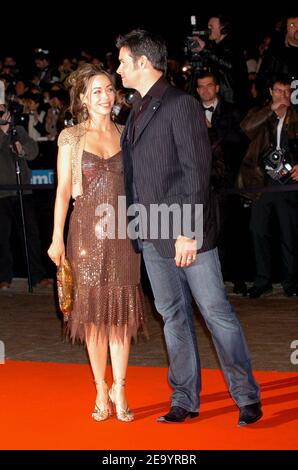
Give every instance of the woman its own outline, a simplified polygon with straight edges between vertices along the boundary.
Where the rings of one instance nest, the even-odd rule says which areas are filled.
[[[79,124],[63,130],[60,134],[58,141],[59,148],[57,168],[58,172],[58,184],[55,206],[53,240],[47,253],[57,266],[65,260],[65,249],[63,238],[64,226],[71,195],[76,200],[71,217],[67,245],[67,254],[73,269],[75,280],[75,294],[74,305],[67,328],[73,341],[78,339],[86,343],[97,391],[95,407],[92,417],[97,421],[105,420],[112,415],[112,401],[116,406],[116,415],[119,420],[128,422],[134,419],[133,413],[129,410],[125,394],[125,380],[131,339],[144,324],[142,296],[140,285],[140,258],[133,250],[130,240],[126,237],[118,239],[105,230],[113,215],[118,213],[118,197],[125,195],[120,144],[120,130],[110,118],[115,99],[115,91],[109,75],[93,64],[85,64],[70,76],[70,85],[71,112]],[[105,381],[108,347],[110,351],[114,382],[110,391]],[[116,232],[121,220],[116,220]],[[100,208],[104,208],[100,216]]]

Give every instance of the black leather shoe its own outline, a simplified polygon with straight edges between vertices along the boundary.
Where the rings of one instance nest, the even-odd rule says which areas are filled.
[[[185,419],[190,418],[194,418],[199,416],[199,412],[191,412],[181,407],[177,406],[173,406],[172,408],[171,406],[169,413],[163,416],[158,417],[157,420],[158,422],[171,423],[180,423],[185,421]]]
[[[244,406],[239,408],[240,410],[239,418],[238,422],[238,426],[243,426],[254,423],[260,419],[263,415],[260,402]]]
[[[268,294],[272,292],[272,285],[270,284],[267,285],[262,287],[252,286],[248,291],[249,297],[252,298],[258,298],[264,295]]]
[[[247,294],[247,287],[245,282],[243,281],[237,281],[234,283],[233,292],[233,293],[237,294],[241,294],[242,296],[246,296]]]

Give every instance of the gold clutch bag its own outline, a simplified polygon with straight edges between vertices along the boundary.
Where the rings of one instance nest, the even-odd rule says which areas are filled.
[[[59,266],[57,270],[57,284],[59,304],[60,309],[64,316],[64,321],[68,320],[73,307],[74,289],[74,282],[72,270],[69,260],[66,257],[64,264]]]

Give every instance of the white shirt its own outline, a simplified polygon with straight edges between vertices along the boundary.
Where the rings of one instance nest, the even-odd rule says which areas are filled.
[[[211,123],[212,117],[212,115],[214,112],[218,103],[218,99],[216,97],[214,101],[214,102],[210,104],[210,103],[207,105],[202,102],[202,104],[204,107],[208,107],[213,106],[214,110],[212,112],[208,110],[204,109],[206,119]]]
[[[280,145],[281,135],[283,125],[285,117],[286,117],[286,112],[283,117],[278,117],[279,120],[277,128],[277,144],[276,148],[279,149],[280,149]]]
[[[37,124],[35,120],[35,116],[31,114],[29,114],[28,130],[28,134],[33,140],[38,141],[41,135],[40,134],[35,128],[34,126]],[[43,120],[45,115],[45,111],[41,111],[38,115],[38,121],[41,123]]]

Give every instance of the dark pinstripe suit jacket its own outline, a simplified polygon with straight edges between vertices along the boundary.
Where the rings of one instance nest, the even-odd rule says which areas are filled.
[[[191,204],[193,209],[195,203],[204,205],[204,234],[202,248],[198,251],[205,251],[214,248],[217,231],[214,213],[214,204],[209,182],[211,166],[211,152],[204,115],[199,104],[195,98],[178,89],[171,86],[165,82],[161,99],[152,98],[149,105],[140,118],[137,127],[133,133],[134,119],[133,110],[128,119],[121,141],[123,153],[125,184],[128,204],[135,202],[137,193],[138,201],[147,208],[148,220],[150,224],[149,204]],[[175,257],[174,239],[150,239],[148,234],[148,239],[153,242],[155,247],[163,257]]]

